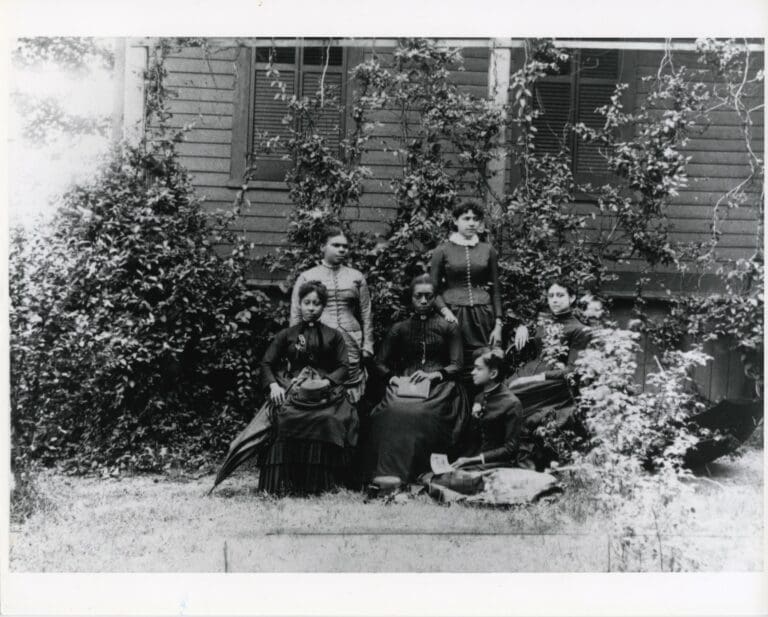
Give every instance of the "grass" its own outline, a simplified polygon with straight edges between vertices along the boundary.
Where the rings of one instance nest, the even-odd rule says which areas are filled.
[[[657,541],[649,538],[648,553],[622,562],[609,558],[608,522],[593,513],[589,503],[579,493],[567,493],[550,501],[504,510],[438,505],[426,496],[417,495],[404,504],[367,503],[362,495],[344,491],[308,499],[278,498],[256,493],[254,471],[243,469],[208,498],[212,475],[194,479],[145,476],[105,479],[44,474],[37,477],[38,509],[24,521],[11,524],[11,571],[113,572],[332,571],[561,571],[605,571],[609,569],[657,570],[660,566],[654,556]],[[712,464],[696,482],[696,492],[688,506],[693,509],[683,537],[677,539],[695,570],[761,570],[763,451],[752,449],[739,459]]]

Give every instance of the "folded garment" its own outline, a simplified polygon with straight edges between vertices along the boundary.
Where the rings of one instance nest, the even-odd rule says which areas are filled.
[[[436,475],[430,472],[421,476],[420,480],[431,496],[441,502],[459,502],[484,505],[497,505],[501,506],[527,503],[535,501],[545,495],[563,490],[553,475],[525,469],[506,467],[499,467],[493,469],[479,470],[462,470]]]

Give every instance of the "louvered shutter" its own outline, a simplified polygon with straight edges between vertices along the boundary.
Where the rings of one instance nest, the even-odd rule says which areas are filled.
[[[286,139],[290,137],[290,126],[283,122],[288,112],[286,102],[282,100],[280,87],[271,83],[278,81],[285,83],[285,94],[289,97],[294,94],[296,71],[280,70],[279,78],[275,79],[266,75],[265,69],[257,69],[254,76],[253,111],[251,146],[254,154],[252,158],[256,171],[256,177],[263,180],[283,181],[290,162],[281,159],[288,152],[283,144],[269,153],[265,153],[259,149],[259,145],[265,134],[269,137],[279,136],[284,144]]]
[[[580,51],[576,120],[591,128],[601,128],[605,122],[605,117],[594,110],[608,104],[618,82],[620,73],[620,52],[616,50],[594,50],[586,49]],[[600,182],[609,172],[606,161],[597,145],[584,143],[580,140],[576,146],[574,156],[574,172],[577,176],[577,180],[584,182]]]
[[[276,79],[266,76],[264,71],[257,71],[254,80],[253,136],[256,141],[261,133],[266,133],[269,137],[280,136],[283,140],[290,136],[289,126],[283,122],[287,114],[286,102],[281,97],[281,89],[276,85],[271,85]],[[295,72],[281,71],[279,80],[286,84],[285,94],[289,97],[294,94],[294,86]],[[282,146],[277,152],[264,157],[278,158],[286,152]]]
[[[302,96],[312,96],[319,91],[322,79],[327,104],[317,113],[315,128],[318,134],[324,138],[326,146],[333,151],[339,149],[341,136],[342,118],[339,106],[342,94],[342,74],[327,72],[323,80],[322,73],[306,72],[302,75]]]
[[[557,154],[563,145],[570,147],[571,141],[566,125],[572,121],[572,103],[571,84],[566,81],[547,81],[543,80],[536,84],[534,105],[537,110],[541,112],[538,118],[534,121],[534,125],[537,130],[535,140],[536,151],[540,154]]]

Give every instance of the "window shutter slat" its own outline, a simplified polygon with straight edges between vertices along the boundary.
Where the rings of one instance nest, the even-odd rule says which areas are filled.
[[[620,55],[618,50],[590,49],[585,49],[581,51],[579,64],[580,70],[580,77],[584,79],[603,79],[616,80],[619,76],[620,63],[619,61]]]
[[[317,133],[325,139],[325,143],[331,150],[339,148],[341,132],[341,115],[337,102],[341,98],[342,74],[338,73],[326,73],[324,80],[325,99],[329,102],[318,113],[316,120]],[[302,76],[302,96],[312,96],[319,91],[322,74],[306,72]]]
[[[577,121],[582,122],[588,127],[596,129],[601,128],[605,122],[605,117],[595,111],[599,107],[608,104],[615,88],[614,84],[589,83],[581,82],[579,90],[579,96]],[[600,153],[598,146],[579,142],[577,148],[575,169],[577,173],[603,174],[608,172],[606,161]]]
[[[290,135],[289,126],[282,122],[288,111],[285,101],[274,97],[281,92],[279,87],[270,85],[275,79],[265,75],[263,71],[256,71],[254,91],[253,126],[252,144],[257,147],[260,134],[266,132],[269,137],[278,136],[286,140]],[[286,83],[286,93],[290,98],[294,93],[294,85],[295,73],[291,71],[280,71],[279,81]],[[260,158],[279,158],[284,155],[286,151],[284,147],[280,147],[268,155],[258,152],[254,153]]]
[[[550,82],[542,81],[535,86],[535,108],[542,112],[534,122],[534,126],[537,130],[535,140],[536,149],[541,154],[555,154],[560,151],[562,145],[568,145],[570,141],[565,128],[567,123],[571,120],[571,85],[567,82]]]

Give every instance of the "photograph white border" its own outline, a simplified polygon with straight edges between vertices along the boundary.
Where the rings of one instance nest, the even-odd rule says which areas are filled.
[[[343,615],[405,614],[432,615],[653,615],[755,615],[768,613],[768,595],[765,573],[735,574],[125,574],[10,574],[8,559],[9,404],[7,380],[2,380],[3,421],[0,432],[3,451],[0,556],[0,611],[4,614],[153,614],[202,615],[206,614]],[[0,88],[5,89],[1,104],[7,119],[9,52],[12,36],[337,36],[354,37],[431,36],[468,38],[552,36],[661,37],[731,36],[765,38],[768,27],[768,3],[764,0],[674,0],[524,1],[401,0],[382,2],[367,0],[316,1],[278,0],[65,0],[7,0],[0,4],[0,20],[6,28],[5,52],[0,69]],[[0,370],[8,376],[7,250],[2,251],[1,263],[3,279]],[[7,191],[0,196],[3,247],[8,247],[8,214]],[[0,185],[8,187],[8,150],[4,147],[0,156]],[[7,145],[8,127],[0,121],[0,138]]]

